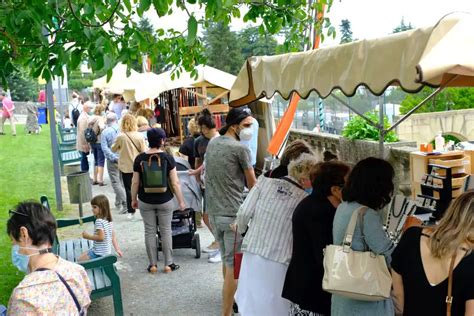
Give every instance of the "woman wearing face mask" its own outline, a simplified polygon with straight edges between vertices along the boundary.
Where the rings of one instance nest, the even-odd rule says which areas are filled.
[[[256,185],[250,192],[237,214],[236,222],[238,233],[243,234],[248,229],[242,244],[243,256],[237,292],[235,297],[241,315],[288,315],[290,303],[281,297],[285,276],[291,257],[293,238],[291,220],[296,206],[308,195],[304,189],[310,187],[309,178],[310,170],[316,166],[318,162],[314,155],[302,154],[299,158],[291,162],[289,166],[289,176],[278,179],[260,177]]]
[[[333,161],[318,164],[311,172],[312,185],[313,189],[312,193],[297,206],[293,214],[293,250],[290,264],[287,272],[282,296],[292,302],[291,315],[330,315],[331,303],[331,295],[322,290],[322,281],[324,273],[323,260],[323,251],[326,246],[332,243],[332,227],[336,209],[342,201],[342,188],[350,170],[349,166],[341,162]]]
[[[91,285],[87,274],[82,266],[62,259],[52,253],[52,246],[56,233],[56,220],[48,209],[36,202],[22,202],[15,209],[10,211],[10,217],[7,223],[7,232],[12,241],[12,262],[19,270],[27,274],[13,292],[10,298],[8,309],[8,315],[27,315],[36,314],[49,315],[58,314],[77,315],[82,312],[86,312],[90,302]]]

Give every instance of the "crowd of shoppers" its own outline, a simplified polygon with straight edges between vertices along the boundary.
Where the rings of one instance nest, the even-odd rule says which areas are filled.
[[[474,315],[474,203],[474,192],[466,192],[456,199],[436,226],[409,228],[397,245],[384,231],[382,211],[391,201],[394,193],[394,169],[386,160],[371,157],[361,160],[352,169],[327,150],[321,162],[304,140],[296,140],[286,146],[279,166],[256,179],[254,170],[256,151],[252,151],[252,141],[259,128],[256,120],[246,108],[233,108],[228,113],[225,126],[220,130],[207,108],[189,123],[190,136],[180,150],[194,168],[189,174],[197,177],[204,194],[203,219],[216,240],[204,250],[210,252],[209,262],[222,262],[223,281],[222,292],[222,315],[230,315],[238,308],[241,315],[447,315]],[[156,231],[159,226],[164,256],[163,271],[167,273],[180,269],[173,259],[171,223],[173,211],[186,208],[178,177],[175,159],[165,151],[166,133],[162,128],[152,128],[148,117],[135,115],[146,112],[137,103],[127,114],[121,96],[115,96],[106,115],[106,104],[83,103],[77,122],[77,150],[82,153],[81,170],[89,171],[88,156],[92,151],[94,158],[93,184],[104,185],[103,176],[105,160],[115,196],[115,207],[133,218],[137,208],[143,218],[145,250],[148,256],[148,273],[158,272]],[[82,311],[87,311],[91,286],[86,272],[78,265],[63,260],[50,253],[56,232],[55,221],[49,210],[35,202],[23,202],[11,211],[6,230],[12,241],[12,260],[19,270],[28,273],[12,294],[8,310],[12,315],[29,314],[49,314],[59,310],[74,315],[79,307],[64,290],[63,281],[73,288]],[[375,256],[382,256],[391,270],[393,291],[390,297],[368,301],[341,294],[331,294],[323,290],[324,266],[324,251],[327,245],[343,245],[351,218],[357,218],[350,245],[351,250],[359,252],[370,251]],[[115,239],[109,202],[104,196],[96,196],[91,203],[97,219],[94,234],[83,233],[83,237],[94,241],[94,247],[80,257],[82,261],[111,253],[112,245],[119,256],[121,252]],[[153,159],[161,161],[169,185],[161,192],[145,190],[145,165]],[[91,129],[98,138],[94,143],[85,138],[86,129]],[[34,299],[35,293],[51,293],[45,300]],[[238,268],[235,254],[243,252],[242,262]]]

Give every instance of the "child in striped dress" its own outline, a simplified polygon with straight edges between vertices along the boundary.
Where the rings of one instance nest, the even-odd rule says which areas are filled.
[[[122,257],[122,253],[118,245],[113,227],[109,201],[105,195],[96,195],[91,201],[92,211],[96,218],[94,230],[94,234],[92,235],[84,231],[81,236],[85,239],[92,240],[93,244],[92,248],[82,254],[81,255],[78,260],[81,261],[94,259],[111,254],[113,246],[118,256]]]

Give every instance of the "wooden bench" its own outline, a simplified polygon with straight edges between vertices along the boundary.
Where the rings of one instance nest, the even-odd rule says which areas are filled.
[[[58,150],[59,161],[60,163],[61,175],[64,175],[64,166],[72,163],[81,161],[81,153],[78,151],[74,149],[66,148],[66,149],[59,147]]]
[[[113,297],[115,315],[123,315],[123,309],[120,279],[114,264],[118,261],[116,255],[110,255],[86,261],[77,262],[77,258],[84,252],[88,250],[92,247],[92,241],[82,239],[66,240],[62,241],[56,236],[55,242],[53,246],[53,251],[62,258],[69,261],[78,263],[84,267],[92,284],[91,300],[112,295]],[[57,219],[57,229],[75,225],[82,225],[83,223],[94,222],[95,216],[89,216],[76,219]],[[41,199],[42,205],[49,205],[47,198],[43,196]]]
[[[58,122],[57,128],[58,126],[58,130],[60,137],[61,143],[65,144],[68,143],[76,143],[77,136],[77,132],[76,128],[66,128],[62,127]]]

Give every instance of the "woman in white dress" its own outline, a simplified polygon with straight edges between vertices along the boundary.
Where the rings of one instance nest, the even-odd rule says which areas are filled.
[[[241,315],[288,315],[290,308],[290,302],[281,296],[287,269],[291,258],[292,250],[292,215],[296,207],[308,194],[305,190],[311,189],[311,182],[309,176],[311,169],[317,166],[318,162],[314,155],[302,154],[299,158],[291,162],[289,166],[289,176],[281,178],[272,178],[261,176],[241,207],[236,218],[237,233],[246,234],[242,244],[243,256],[240,273],[238,287],[235,297]]]

